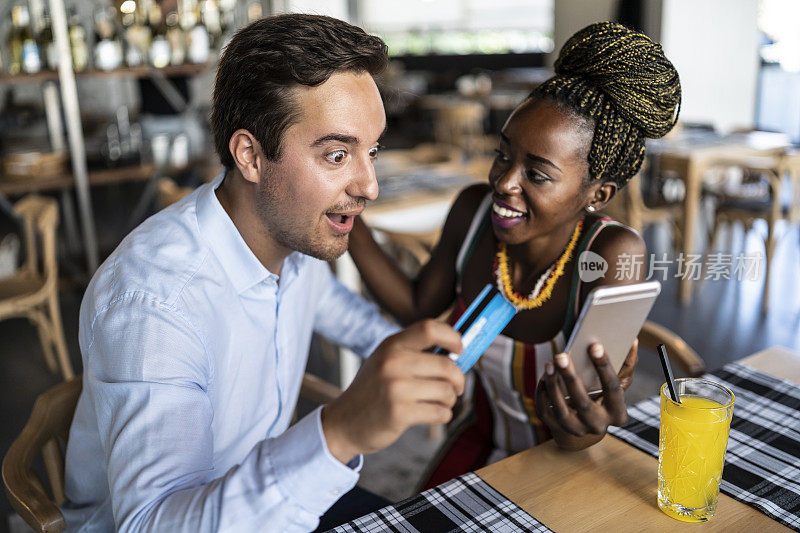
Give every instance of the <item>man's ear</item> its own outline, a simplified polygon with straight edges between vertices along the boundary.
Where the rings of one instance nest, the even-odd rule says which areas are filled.
[[[231,137],[229,143],[229,150],[234,160],[234,162],[244,178],[248,181],[255,184],[259,182],[264,163],[264,155],[260,144],[248,130],[244,129],[238,129]]]
[[[588,205],[594,206],[596,211],[602,210],[615,195],[617,191],[618,187],[616,183],[609,181],[595,189],[590,202]]]

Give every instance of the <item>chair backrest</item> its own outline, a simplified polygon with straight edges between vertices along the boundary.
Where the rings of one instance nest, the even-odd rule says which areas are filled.
[[[452,145],[464,150],[470,150],[483,144],[484,122],[486,115],[486,109],[481,102],[468,100],[450,102],[435,109],[434,139],[438,142]]]
[[[460,162],[461,156],[460,151],[455,146],[438,143],[423,143],[409,149],[388,149],[381,152],[375,164],[376,174],[379,179],[396,174],[409,173],[434,166],[438,167],[448,165],[454,165]]]
[[[36,399],[31,416],[20,434],[14,441],[5,456],[2,466],[2,476],[10,503],[17,512],[35,531],[48,532],[62,531],[65,527],[64,519],[58,507],[65,500],[64,489],[64,454],[70,427],[82,386],[82,376],[78,376],[69,381],[61,383],[47,390]],[[49,495],[43,483],[32,469],[32,463],[38,454],[42,455],[51,490]]]
[[[791,223],[800,223],[800,152],[789,152],[782,157],[779,166],[779,174],[781,177],[787,174],[789,175],[792,189],[792,198],[788,218]]]
[[[767,213],[768,223],[772,225],[782,217],[782,202],[783,174],[792,168],[792,156],[786,155],[767,155],[765,156],[747,156],[728,159],[719,159],[716,164],[723,167],[733,167],[741,169],[743,173],[755,175],[766,182],[767,186],[756,183],[754,188],[749,185],[739,185],[739,191],[732,194],[722,194],[723,198],[727,196],[738,198],[760,197],[768,193],[771,198],[770,206]]]
[[[667,328],[651,321],[646,321],[643,326],[638,336],[640,347],[646,347],[655,351],[660,343],[665,345],[669,357],[687,377],[701,377],[706,371],[706,366],[701,357],[679,336]]]
[[[643,212],[648,209],[645,203],[643,193],[642,195],[641,170],[629,182],[622,190],[626,193],[627,199],[629,203],[629,209],[634,209]]]
[[[14,205],[14,213],[22,219],[26,258],[22,268],[32,274],[36,274],[38,270],[38,259],[37,238],[41,242],[42,260],[42,269],[41,276],[44,281],[45,288],[49,289],[57,284],[58,271],[56,241],[56,232],[59,221],[59,214],[57,202],[53,199],[35,195],[27,195]]]
[[[410,254],[417,263],[416,268],[422,267],[427,263],[434,248],[438,242],[441,234],[441,229],[437,229],[424,233],[419,234],[398,232],[380,229],[380,231],[385,234],[390,244],[399,252],[404,251]]]
[[[164,177],[159,180],[158,187],[158,193],[159,201],[163,207],[173,204],[180,200],[192,192],[191,188],[179,186],[172,178]]]
[[[655,165],[656,171],[660,173],[673,173],[685,179],[688,173],[688,167],[689,165],[686,158],[668,153],[663,153],[656,156]]]
[[[645,204],[641,190],[641,170],[621,189],[616,194],[608,204],[603,209],[603,213],[639,231],[643,229],[644,222],[643,220],[648,210]]]

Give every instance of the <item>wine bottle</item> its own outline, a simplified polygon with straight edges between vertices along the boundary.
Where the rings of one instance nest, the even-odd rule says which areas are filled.
[[[8,51],[8,73],[15,75],[22,72],[22,49],[21,6],[14,6],[12,9],[12,26],[8,33],[6,47]]]
[[[42,17],[42,27],[39,36],[39,41],[40,49],[43,55],[45,68],[49,70],[57,70],[58,66],[58,54],[53,37],[51,18],[50,19],[49,11],[44,10]]]
[[[148,10],[149,4],[144,0],[139,0],[134,11],[123,18],[125,42],[126,46],[125,59],[127,66],[134,67],[140,66],[148,62],[148,56],[152,38],[152,34],[151,29],[148,24]]]
[[[68,31],[74,71],[79,72],[85,71],[88,66],[89,60],[89,48],[87,40],[87,35],[76,10],[74,6],[70,7],[69,26]]]
[[[122,45],[118,35],[114,13],[112,8],[108,7],[101,7],[96,10],[94,15],[95,33],[94,64],[97,69],[108,71],[116,69],[120,67],[122,63]]]
[[[222,31],[219,8],[216,0],[201,0],[200,7],[200,12],[201,18],[209,34],[209,45],[211,49],[216,49],[220,44],[222,35]]]
[[[162,14],[159,4],[153,3],[150,8],[149,15],[149,22],[153,35],[149,53],[150,61],[151,65],[157,68],[163,68],[169,65],[171,57],[171,52],[170,45],[166,38],[166,29],[162,19]]]
[[[42,63],[39,47],[33,35],[30,25],[30,14],[26,5],[15,5],[12,10],[12,29],[10,33],[8,47],[10,51],[11,59],[8,73],[15,74],[23,73],[32,74],[41,71]]]
[[[236,0],[220,0],[219,4],[220,10],[220,23],[223,36],[235,25],[235,14]]]
[[[197,64],[204,64],[209,60],[210,38],[208,30],[204,23],[200,14],[199,6],[193,2],[187,1],[186,8],[187,13],[191,13],[188,20],[188,24],[190,28],[188,31],[188,42],[187,55],[189,62]]]
[[[184,33],[179,24],[179,18],[178,13],[173,11],[168,14],[166,18],[166,38],[170,46],[171,54],[170,64],[174,66],[184,64],[186,56],[186,38]]]

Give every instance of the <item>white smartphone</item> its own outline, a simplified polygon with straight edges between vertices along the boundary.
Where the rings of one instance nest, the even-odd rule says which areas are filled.
[[[595,396],[603,392],[599,377],[587,351],[592,343],[599,342],[603,345],[613,367],[618,372],[647,317],[660,291],[661,285],[657,280],[629,285],[610,287],[599,287],[591,291],[586,299],[566,347],[576,369],[590,395]]]

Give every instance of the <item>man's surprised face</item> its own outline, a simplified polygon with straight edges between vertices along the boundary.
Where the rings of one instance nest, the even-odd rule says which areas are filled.
[[[301,118],[285,131],[280,158],[267,164],[258,189],[257,206],[259,217],[272,238],[280,245],[328,261],[337,258],[346,251],[354,218],[363,210],[366,200],[374,200],[379,193],[373,165],[378,149],[378,141],[385,128],[386,122],[383,104],[377,87],[370,74],[346,72],[332,75],[327,81],[316,87],[301,86],[293,90]]]

